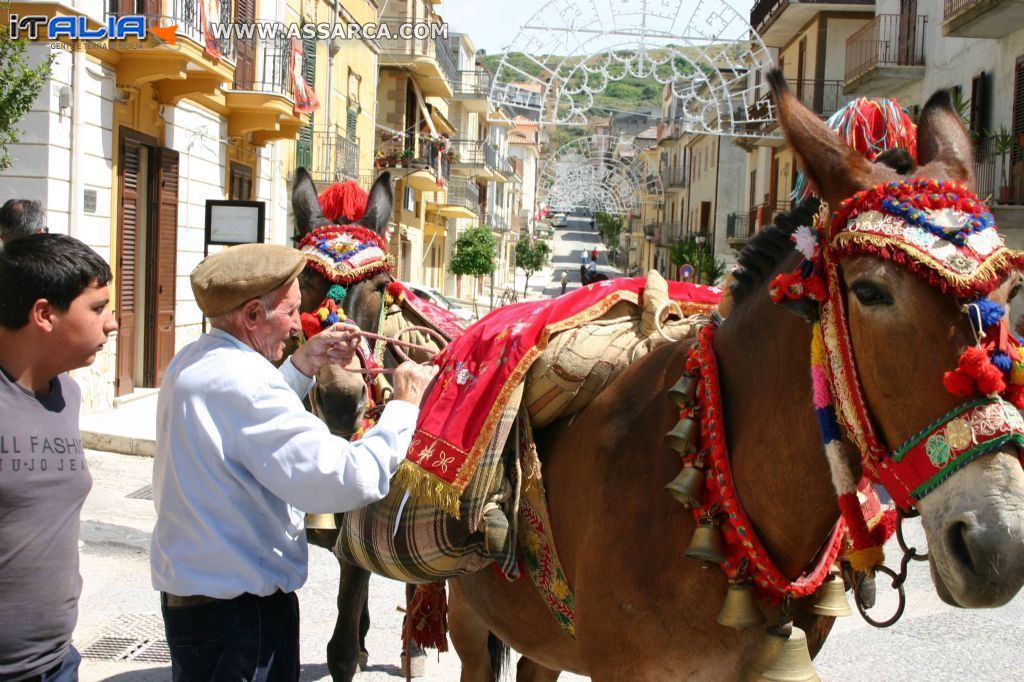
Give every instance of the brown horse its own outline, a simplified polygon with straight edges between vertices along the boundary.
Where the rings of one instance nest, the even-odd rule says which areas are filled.
[[[678,419],[678,409],[665,395],[681,376],[688,341],[661,347],[627,369],[583,412],[537,432],[555,544],[575,597],[575,640],[562,632],[529,579],[509,583],[488,570],[451,580],[451,637],[463,663],[463,681],[493,680],[486,646],[489,630],[529,658],[521,660],[518,680],[554,680],[562,669],[604,680],[740,679],[764,633],[759,627],[739,632],[715,622],[728,585],[724,574],[683,556],[695,527],[693,516],[662,490],[680,471],[679,459],[662,440]],[[773,274],[792,271],[799,259],[789,238],[796,221],[786,229],[770,228],[753,238],[741,258],[742,269],[734,286],[735,308],[714,336],[726,430],[737,493],[761,540],[784,574],[793,580],[807,569],[838,518],[837,500],[811,400],[809,324],[769,300],[767,289]],[[870,412],[885,443],[901,443],[961,401],[946,391],[941,378],[975,337],[958,302],[891,261],[862,256],[846,258],[841,265],[853,348]],[[1017,449],[1009,447],[974,459],[917,504],[928,540],[933,581],[942,600],[963,607],[1000,606],[1011,599],[1024,582],[1024,477]],[[893,170],[866,161],[792,96],[778,72],[770,76],[784,131],[823,199],[832,207],[861,189],[900,178]],[[944,93],[931,99],[920,117],[918,154],[922,176],[971,182],[971,142]],[[810,615],[808,599],[792,604],[796,623],[806,630],[812,651],[818,651],[832,619]],[[783,621],[779,608],[764,606],[770,624]],[[849,462],[856,475],[860,461]]]
[[[368,605],[369,572],[339,559],[340,569],[337,622],[328,647],[328,667],[333,680],[351,680],[366,657],[365,637],[370,625]],[[367,395],[362,376],[328,364],[317,375],[317,386],[310,396],[312,407],[335,435],[349,437],[357,430],[367,405]],[[389,274],[382,272],[350,285],[341,306],[347,318],[357,323],[362,330],[377,331],[388,285],[393,281]],[[323,215],[318,201],[316,187],[305,169],[298,168],[292,198],[296,224],[296,242],[317,227],[335,224]],[[371,189],[365,216],[354,222],[342,217],[338,224],[356,224],[383,235],[391,216],[393,199],[389,173],[382,173]],[[312,312],[325,298],[332,282],[308,266],[300,275],[301,312]],[[336,530],[306,530],[310,543],[332,550],[339,534]],[[384,356],[383,367],[392,369],[400,363],[389,346]],[[439,345],[432,338],[421,336],[410,340],[439,349]],[[399,320],[398,327],[424,325],[426,320]],[[408,353],[413,360],[424,361],[429,358],[421,351],[413,350]],[[407,597],[411,596],[411,586],[407,586]]]

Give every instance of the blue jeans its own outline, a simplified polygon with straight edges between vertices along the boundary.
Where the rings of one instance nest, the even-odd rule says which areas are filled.
[[[255,682],[293,682],[299,679],[299,614],[298,599],[294,593],[277,593],[264,597],[246,594],[234,599],[180,607],[167,607],[165,598],[161,600],[166,636],[172,661],[172,675],[174,682],[212,682],[245,680]]]

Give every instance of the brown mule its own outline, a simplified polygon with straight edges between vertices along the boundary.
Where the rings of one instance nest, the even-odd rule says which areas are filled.
[[[682,556],[694,529],[693,517],[662,489],[680,470],[679,458],[662,441],[679,414],[665,394],[681,375],[687,342],[661,347],[625,371],[582,413],[537,433],[556,547],[576,598],[575,641],[559,628],[528,579],[509,584],[488,570],[451,580],[451,636],[462,661],[464,682],[493,680],[481,632],[486,628],[529,658],[520,679],[554,679],[543,671],[566,670],[604,680],[740,679],[764,633],[760,628],[738,632],[715,622],[728,586],[724,574]],[[740,260],[744,267],[734,287],[735,308],[715,335],[726,432],[738,495],[760,538],[785,575],[793,580],[807,568],[838,517],[837,500],[811,401],[809,325],[769,300],[766,290],[773,274],[791,271],[798,262],[788,235],[799,223],[791,221],[787,230],[770,227],[753,239]],[[867,402],[884,442],[898,445],[961,401],[946,391],[941,378],[975,339],[958,302],[890,261],[861,256],[841,263],[851,337]],[[977,458],[948,479],[918,505],[929,543],[936,592],[947,602],[966,607],[999,606],[1014,596],[1024,581],[1024,476],[1016,449],[1005,448]],[[831,206],[865,188],[900,178],[894,170],[871,163],[843,144],[825,124],[796,100],[777,72],[770,76],[785,133],[819,192]],[[920,175],[971,182],[971,143],[945,95],[933,97],[922,114],[918,134]],[[808,599],[792,604],[797,624],[805,629],[813,652],[823,643],[832,619],[808,615]],[[770,624],[782,621],[778,608],[763,607]],[[856,474],[861,463],[849,462]]]

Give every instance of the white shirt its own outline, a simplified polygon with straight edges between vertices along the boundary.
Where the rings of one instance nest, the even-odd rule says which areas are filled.
[[[157,519],[150,544],[153,588],[181,596],[201,595],[229,599],[244,593],[268,595],[279,589],[290,593],[303,585],[307,576],[307,548],[303,512],[324,513],[345,512],[385,497],[391,477],[403,461],[414,430],[419,407],[402,401],[390,401],[375,427],[353,444],[330,434],[324,423],[303,408],[301,399],[315,384],[287,360],[279,369],[231,334],[215,329],[178,352],[169,365],[158,398],[153,488]]]

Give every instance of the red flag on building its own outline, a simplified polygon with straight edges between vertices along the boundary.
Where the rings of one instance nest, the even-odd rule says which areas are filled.
[[[310,113],[319,108],[319,101],[312,87],[307,83],[303,74],[303,49],[302,42],[294,37],[291,42],[291,71],[295,104],[294,108],[297,113]]]
[[[217,38],[214,34],[211,28],[211,22],[219,21],[221,16],[221,11],[220,0],[203,0],[199,3],[200,17],[200,26],[206,53],[213,59],[221,59],[221,55],[220,46]]]

